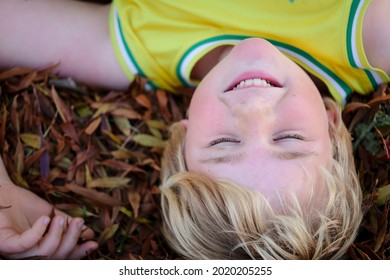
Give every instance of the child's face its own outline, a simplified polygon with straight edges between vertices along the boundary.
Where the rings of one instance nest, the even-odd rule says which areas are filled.
[[[293,62],[282,54],[272,45],[262,39],[247,39],[238,44],[219,64],[215,66],[203,80],[197,89],[190,104],[186,138],[185,155],[189,171],[204,173],[215,178],[225,178],[252,189],[256,189],[270,199],[271,203],[277,210],[282,206],[276,195],[293,191],[303,203],[307,201],[311,194],[310,188],[320,179],[320,165],[329,169],[332,149],[328,129],[328,115],[319,92],[305,72]],[[232,88],[241,81],[254,78],[268,80],[273,86],[264,85],[260,80],[251,80],[237,89]]]

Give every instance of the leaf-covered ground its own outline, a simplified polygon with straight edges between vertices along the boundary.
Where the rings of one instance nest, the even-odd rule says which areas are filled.
[[[356,259],[390,259],[390,220],[388,215],[390,204],[390,85],[383,85],[375,92],[369,96],[363,97],[355,94],[349,104],[345,107],[343,115],[344,121],[351,132],[353,137],[353,141],[355,161],[364,195],[363,206],[365,211],[365,215],[360,229],[360,233],[349,253],[351,258]]]
[[[91,255],[91,259],[119,259],[126,258],[161,259],[177,258],[169,249],[160,234],[159,175],[160,158],[170,123],[182,119],[188,98],[179,98],[162,91],[146,93],[141,90],[142,82],[136,82],[127,92],[112,92],[74,85],[72,80],[49,79],[47,72],[39,72],[27,69],[16,68],[0,73],[0,138],[1,154],[11,178],[18,185],[29,189],[52,203],[60,209],[70,214],[84,217],[87,225],[94,230],[100,246],[99,250]]]
[[[39,72],[30,69],[14,68],[0,73],[0,138],[1,154],[13,181],[18,185],[29,189],[69,214],[84,217],[87,225],[94,230],[100,246],[98,250],[90,255],[90,259],[173,259],[178,257],[166,244],[160,232],[161,221],[159,199],[159,173],[160,159],[170,124],[183,118],[190,99],[190,93],[175,95],[161,90],[149,92],[142,90],[144,81],[138,80],[125,92],[114,92],[75,84],[71,79],[59,79],[45,71]],[[390,88],[384,85],[374,95],[364,98],[357,95],[344,110],[344,119],[354,137],[355,157],[364,193],[364,205],[366,212],[359,236],[349,252],[349,259],[390,259],[389,211],[390,185],[389,179],[390,159]]]

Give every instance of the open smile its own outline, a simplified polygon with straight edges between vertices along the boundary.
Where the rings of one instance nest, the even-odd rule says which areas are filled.
[[[279,83],[275,80],[271,78],[267,78],[255,76],[251,77],[247,77],[241,78],[232,83],[225,92],[232,91],[245,88],[252,87],[281,87],[280,83]]]

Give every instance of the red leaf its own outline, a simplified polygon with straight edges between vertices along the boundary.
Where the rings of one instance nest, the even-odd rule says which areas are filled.
[[[55,88],[53,86],[51,89],[51,94],[54,102],[63,122],[72,122],[72,115],[70,110],[66,104],[63,101],[58,94]]]

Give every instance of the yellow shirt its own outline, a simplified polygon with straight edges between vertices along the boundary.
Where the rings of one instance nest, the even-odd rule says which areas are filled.
[[[260,37],[268,40],[298,64],[325,82],[334,98],[341,104],[345,103],[352,91],[364,94],[373,91],[379,84],[390,81],[389,76],[383,71],[370,67],[363,49],[362,34],[363,17],[370,0],[228,0],[224,1],[208,0],[114,0],[111,8],[110,27],[112,40],[116,54],[124,71],[130,80],[137,74],[149,78],[151,87],[159,87],[172,91],[181,86],[195,86],[198,82],[189,80],[191,70],[199,59],[212,49],[225,44],[237,44],[240,40],[250,37]]]

